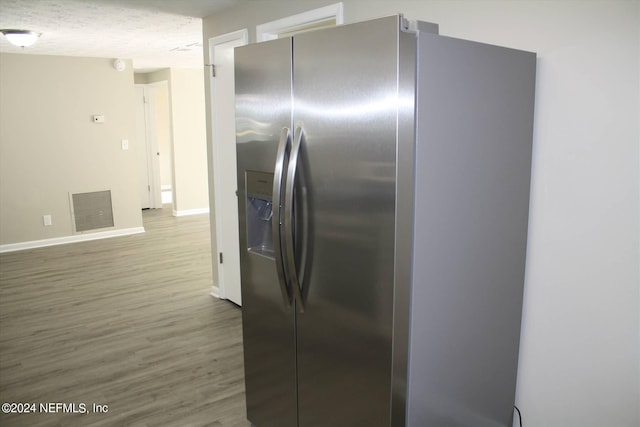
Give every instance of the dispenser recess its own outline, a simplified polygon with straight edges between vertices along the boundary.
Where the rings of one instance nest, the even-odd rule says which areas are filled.
[[[273,243],[272,220],[273,215],[272,206],[272,194],[274,174],[255,171],[246,171],[245,177],[247,198],[246,205],[247,240],[249,252],[255,253],[273,258]]]

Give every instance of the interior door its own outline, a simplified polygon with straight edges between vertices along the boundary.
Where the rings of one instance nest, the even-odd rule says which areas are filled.
[[[216,76],[211,80],[214,87],[214,97],[213,102],[215,114],[214,135],[213,141],[214,151],[215,177],[214,181],[216,202],[215,207],[218,247],[219,254],[214,255],[218,264],[218,275],[220,290],[220,296],[242,306],[238,233],[238,216],[236,192],[237,190],[236,181],[228,178],[236,176],[235,112],[234,105],[234,48],[247,43],[240,38],[212,45],[212,61],[215,65]]]
[[[310,235],[305,237],[313,257],[302,280],[304,311],[298,310],[297,320],[299,427],[356,427],[389,426],[391,398],[396,172],[396,138],[399,100],[397,67],[399,26],[397,16],[322,31],[294,35],[294,126],[304,130],[300,161],[305,182]]]
[[[148,156],[148,131],[147,127],[148,121],[148,111],[145,96],[145,91],[143,86],[136,85],[135,89],[136,97],[136,130],[135,151],[138,165],[139,185],[139,191],[141,203],[141,209],[147,209],[151,207],[151,187]]]

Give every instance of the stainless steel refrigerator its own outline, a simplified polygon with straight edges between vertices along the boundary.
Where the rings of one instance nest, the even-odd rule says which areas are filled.
[[[310,32],[235,49],[236,113],[244,355],[248,420],[257,427],[510,426],[516,383],[527,234],[536,58],[533,53],[440,36],[435,24],[408,21],[400,15]]]

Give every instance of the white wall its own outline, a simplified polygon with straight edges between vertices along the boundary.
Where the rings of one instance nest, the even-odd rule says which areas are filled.
[[[112,67],[112,59],[12,54],[0,54],[0,244],[4,246],[45,240],[70,238],[74,235],[69,198],[69,193],[111,190],[115,231],[138,230],[142,228],[135,147],[134,85],[130,62],[124,71],[118,72]],[[121,149],[121,139],[132,139],[131,149],[126,151]],[[92,115],[105,115],[105,123],[97,124],[92,121]],[[52,226],[44,227],[42,215],[52,215]]]
[[[640,166],[639,140],[640,112],[640,7],[638,1],[495,1],[473,0],[447,1],[400,1],[344,0],[345,23],[402,12],[409,18],[440,23],[440,34],[538,52],[538,66],[529,239],[521,347],[516,402],[523,412],[525,425],[537,427],[637,427],[640,423],[640,315]],[[290,1],[250,2],[204,19],[204,39],[246,27],[250,29],[251,41],[255,41],[255,25],[332,3],[328,1],[291,2]]]

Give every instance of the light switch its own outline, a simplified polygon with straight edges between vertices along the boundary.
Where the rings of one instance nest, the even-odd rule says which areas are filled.
[[[105,116],[103,115],[94,115],[93,118],[93,122],[96,123],[104,123],[105,121]]]
[[[43,218],[43,222],[44,226],[51,226],[52,224],[52,219],[51,215],[44,215]]]
[[[129,148],[129,143],[128,139],[122,139],[121,144],[122,150],[128,150]]]

